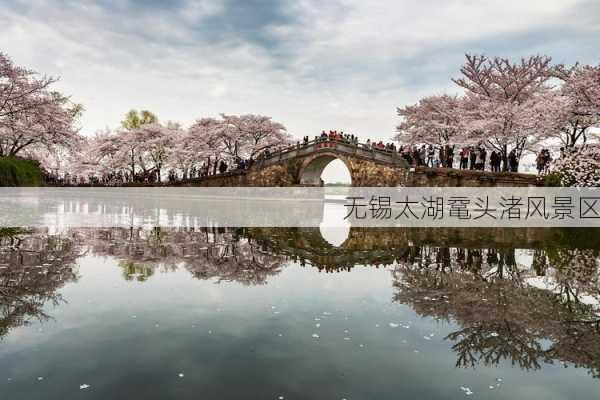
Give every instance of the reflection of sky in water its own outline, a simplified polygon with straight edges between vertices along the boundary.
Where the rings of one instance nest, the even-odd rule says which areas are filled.
[[[511,214],[505,213],[506,205],[496,203],[506,195],[507,187],[487,188],[484,196],[481,188],[350,188],[346,187],[216,188],[181,187],[159,188],[141,187],[137,188],[42,188],[1,188],[0,193],[0,226],[45,227],[118,226],[122,227],[137,226],[152,227],[247,226],[256,227],[271,226],[290,227],[347,226],[346,215],[350,216],[353,226],[390,227],[402,226],[437,227],[545,227],[598,227],[599,221],[593,218],[558,218],[550,212],[548,218],[530,217],[529,207],[524,204]],[[535,195],[546,196],[547,212],[553,196],[558,195],[557,188],[511,188],[511,196],[523,199]],[[578,197],[598,195],[591,187],[584,191],[561,189],[560,196],[571,197],[573,204],[579,204]],[[478,200],[481,195],[490,200],[489,208],[496,211],[494,216],[482,218],[482,210]],[[467,197],[468,208],[449,207],[449,199],[454,196]],[[445,205],[444,209],[426,206],[433,197]],[[323,195],[335,203],[323,204]],[[572,212],[573,217],[579,215],[577,206]],[[341,204],[347,198],[357,200]]]
[[[499,399],[592,399],[598,391],[599,380],[591,377],[586,369],[564,368],[559,362],[542,364],[539,370],[525,371],[505,360],[493,367],[480,363],[474,368],[456,368],[457,356],[447,335],[462,328],[460,324],[417,313],[414,308],[430,294],[419,295],[410,306],[392,300],[398,293],[392,273],[396,265],[381,267],[356,265],[350,272],[327,273],[292,261],[283,262],[280,273],[269,275],[265,284],[245,285],[235,281],[217,282],[216,278],[196,279],[184,264],[191,258],[162,259],[144,282],[125,277],[124,259],[111,256],[114,246],[108,246],[102,250],[97,240],[77,259],[79,279],[58,288],[67,303],[44,306],[52,320],[14,328],[0,341],[0,392],[9,399],[116,398],[254,398],[397,399],[462,399],[467,395],[462,386],[472,391],[474,398]],[[531,265],[531,252],[523,250],[515,254],[516,262]],[[134,255],[149,250],[137,246],[130,257],[136,263]],[[328,238],[330,242],[343,238],[342,231],[334,231],[340,236]],[[79,389],[81,384],[90,384],[89,389]],[[330,228],[324,222],[321,233]],[[164,245],[171,243],[165,235]],[[550,345],[542,341],[543,349]],[[290,240],[279,238],[283,244]]]
[[[339,246],[347,239],[350,229],[350,223],[345,218],[347,214],[347,209],[341,204],[324,202],[323,220],[319,226],[321,234],[326,241],[334,246]]]

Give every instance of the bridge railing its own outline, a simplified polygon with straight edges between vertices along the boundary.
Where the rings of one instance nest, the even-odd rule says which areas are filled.
[[[283,158],[287,154],[296,152],[300,150],[323,144],[339,144],[372,153],[387,156],[393,159],[403,159],[402,155],[397,150],[385,149],[381,149],[369,144],[357,142],[358,143],[342,139],[318,138],[305,142],[301,142],[291,145],[284,149],[265,155],[264,152],[258,161],[264,161],[276,159],[279,160]],[[355,150],[352,152],[346,151],[341,147],[336,147],[337,150],[347,154],[356,154]]]

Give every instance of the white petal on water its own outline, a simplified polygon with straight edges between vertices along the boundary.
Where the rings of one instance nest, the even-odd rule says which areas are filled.
[[[469,396],[473,394],[473,393],[469,387],[467,387],[461,386],[460,388],[465,394],[465,395]]]
[[[491,390],[495,389],[495,386],[491,385],[489,387],[490,391]]]
[[[183,373],[179,373],[178,376],[178,377],[183,378],[184,376],[184,374]]]
[[[504,380],[501,378],[497,378],[496,380],[497,382],[501,382]]]
[[[277,335],[280,337],[284,336],[280,333]]]
[[[319,335],[315,333],[313,333],[312,336],[314,338],[319,338]]]
[[[284,396],[278,396],[278,400],[283,400],[284,398]]]
[[[344,333],[348,333],[349,332],[346,328],[344,331]]]
[[[315,327],[319,328],[320,327],[320,323],[316,323],[318,324],[315,324]]]
[[[344,340],[348,341],[352,339],[349,337],[344,337]]]
[[[376,323],[375,327],[379,327],[381,325],[377,324]]]
[[[313,321],[320,321],[321,319],[317,317],[313,319],[315,320]]]
[[[400,324],[390,322],[389,325],[390,327],[395,328],[401,325],[398,325]]]
[[[426,340],[430,340],[432,339],[428,336],[424,336],[422,337]]]
[[[87,384],[83,384],[78,387],[81,389],[81,390],[86,389],[90,387],[91,386]]]
[[[364,344],[359,344],[359,347],[363,348],[364,346]]]

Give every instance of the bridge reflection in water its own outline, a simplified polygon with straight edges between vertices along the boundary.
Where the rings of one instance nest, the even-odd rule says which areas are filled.
[[[43,307],[45,303],[61,304],[60,287],[78,280],[78,260],[89,254],[117,259],[124,279],[142,282],[152,279],[156,271],[169,272],[184,268],[196,279],[238,282],[245,285],[262,285],[294,263],[326,272],[350,271],[359,266],[363,268],[388,266],[394,291],[393,302],[410,306],[417,314],[455,323],[459,327],[445,338],[455,353],[457,366],[493,365],[508,360],[524,369],[539,369],[543,364],[557,362],[585,369],[596,378],[600,377],[600,239],[597,229],[398,229],[352,228],[344,241],[335,246],[324,240],[318,228],[235,228],[170,229],[80,228],[51,233],[46,230],[2,229],[0,241],[0,337],[31,320],[45,320],[51,317]]]

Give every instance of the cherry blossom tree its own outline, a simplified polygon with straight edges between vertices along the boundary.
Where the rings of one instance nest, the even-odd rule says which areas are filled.
[[[560,65],[555,68],[556,76],[564,82],[555,98],[555,107],[549,113],[557,118],[560,125],[557,130],[558,136],[566,147],[573,147],[580,143],[585,144],[590,137],[598,137],[597,133],[593,132],[590,128],[600,127],[600,66],[595,67],[577,64],[570,68]]]
[[[268,148],[273,148],[291,143],[291,138],[282,124],[272,121],[271,117],[259,115],[248,114],[240,116],[229,116],[223,115],[224,124],[235,126],[240,136],[240,142],[242,143],[241,152],[243,158],[254,159],[260,153]]]
[[[0,53],[0,118],[5,118],[11,116],[15,117],[22,113],[35,110],[40,106],[48,103],[49,99],[45,96],[50,85],[56,82],[56,78],[47,77],[45,76],[37,78],[35,72],[15,65],[7,55]]]
[[[421,100],[416,104],[397,109],[398,115],[404,118],[397,128],[398,134],[393,138],[402,143],[432,143],[443,145],[447,143],[454,138],[460,133],[460,99],[456,96],[443,95],[427,97]]]
[[[84,138],[70,155],[66,159],[67,168],[63,171],[78,176],[87,176],[101,174],[106,172],[106,163],[101,154],[98,150],[102,140],[96,136],[89,138]]]
[[[502,158],[506,161],[509,151],[514,150],[518,160],[529,146],[548,137],[553,128],[552,121],[547,116],[544,111],[547,100],[546,96],[551,88],[548,81],[552,78],[551,59],[545,56],[533,56],[516,63],[512,63],[509,59],[496,57],[491,60],[482,55],[467,55],[465,65],[460,69],[462,76],[452,81],[465,90],[465,94],[461,118],[466,129],[465,138],[469,141],[479,141],[500,152]],[[506,169],[507,163],[503,162]]]
[[[210,124],[210,129],[207,131],[208,135],[207,142],[219,152],[221,156],[225,157],[234,158],[239,157],[240,151],[245,139],[239,129],[233,116],[228,117],[222,114],[222,119],[217,121],[215,125]]]
[[[204,123],[197,121],[193,128],[187,129],[178,128],[173,137],[174,141],[170,156],[170,165],[182,172],[185,179],[189,174],[193,167],[199,168],[202,166],[207,166],[210,162],[211,157],[217,154],[209,145],[206,141],[208,136],[205,132],[215,120],[205,119]]]
[[[220,119],[204,118],[197,120],[188,130],[188,135],[182,140],[190,142],[182,144],[183,147],[193,148],[199,156],[207,158],[212,167],[214,172],[220,160],[255,159],[263,151],[268,148],[275,148],[289,144],[291,139],[283,125],[277,122],[272,121],[271,117],[250,114],[237,116],[222,114]]]
[[[266,149],[289,144],[291,139],[283,125],[277,122],[272,121],[271,117],[250,114],[238,116],[222,114],[218,124],[211,126],[208,142],[212,145],[221,150],[222,154],[233,159],[241,158],[254,159],[258,154]]]
[[[143,151],[143,143],[141,140],[140,130],[121,130],[105,139],[114,143],[105,143],[105,149],[108,153],[113,149],[113,145],[117,148],[114,157],[116,164],[123,166],[126,165],[131,175],[134,176],[137,172],[136,166],[139,166],[144,171],[144,167],[140,165],[141,156]]]
[[[137,139],[141,142],[141,153],[139,161],[144,171],[152,171],[156,172],[159,183],[161,180],[161,173],[163,165],[167,162],[177,133],[177,129],[165,127],[157,123],[152,123],[143,125],[135,131]]]
[[[0,52],[0,156],[16,156],[28,151],[32,154],[42,149],[52,152],[60,148],[68,148],[74,145],[79,139],[78,130],[75,126],[78,118],[83,110],[82,106],[71,102],[69,98],[57,92],[49,90],[49,86],[56,82],[55,78],[42,77],[38,78],[35,72],[17,66],[5,55]]]
[[[128,169],[129,165],[129,156],[123,151],[122,142],[116,134],[107,130],[103,132],[97,132],[95,136],[87,140],[85,151],[91,154],[83,159],[90,159],[91,163],[93,159],[98,164],[100,169],[98,172],[105,173],[113,171],[123,171]]]
[[[222,122],[214,118],[200,118],[187,130],[187,134],[182,139],[181,147],[187,149],[191,157],[195,157],[198,162],[205,160],[207,167],[213,166],[213,171],[216,171],[217,163],[224,157],[227,146],[231,139],[229,137],[224,139],[217,134],[217,132],[222,132]]]

